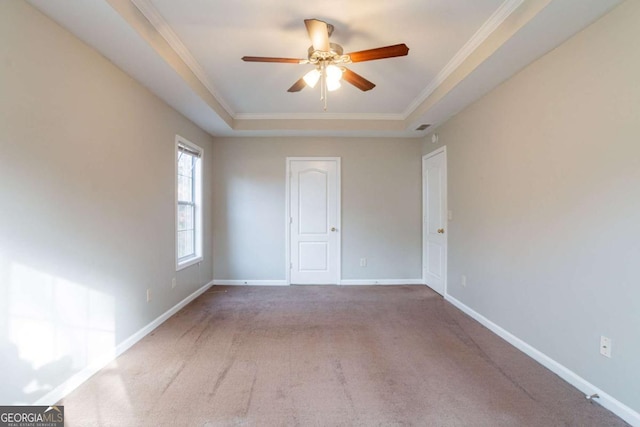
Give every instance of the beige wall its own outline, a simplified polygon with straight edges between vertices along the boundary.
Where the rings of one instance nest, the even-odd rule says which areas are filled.
[[[285,177],[286,157],[305,156],[324,156],[341,157],[342,197],[342,279],[350,280],[367,279],[417,279],[421,277],[420,139],[294,138],[225,138],[214,140],[214,273],[216,279],[237,280],[284,280],[286,276],[285,263]],[[368,262],[365,268],[359,266],[360,257],[366,257]]]
[[[2,1],[0,7],[0,352],[3,358],[0,403],[32,402],[119,343],[213,278],[209,205],[205,206],[204,262],[177,274],[177,289],[171,289],[171,279],[176,276],[174,256],[174,136],[178,133],[205,148],[205,199],[210,201],[212,138],[73,36],[23,1]],[[152,289],[152,302],[146,303],[146,288]],[[48,373],[38,368],[52,363]]]
[[[23,2],[0,2],[0,348],[3,360],[0,404],[33,401],[103,354],[212,278],[212,263],[218,279],[284,279],[284,173],[286,156],[340,156],[342,160],[343,279],[396,279],[420,277],[420,142],[403,139],[245,138],[211,141],[210,137],[80,41]],[[449,156],[449,205],[454,218],[449,227],[449,292],[455,297],[636,410],[640,410],[640,339],[640,294],[636,262],[640,257],[640,52],[636,45],[640,37],[640,3],[631,0],[529,67],[438,129]],[[213,200],[215,212],[205,205],[205,262],[177,274],[178,288],[170,289],[174,275],[174,135],[178,133],[205,148],[205,199]],[[604,359],[597,351],[600,334],[613,338],[613,359]],[[152,289],[152,303],[145,302],[146,288]],[[368,267],[359,267],[359,257],[368,257]],[[467,288],[459,285],[462,273],[468,276]],[[423,154],[437,147],[424,143]]]
[[[437,130],[449,156],[449,208],[454,212],[449,227],[449,293],[467,305],[632,408],[640,411],[640,285],[639,278],[640,242],[640,28],[640,2],[628,1],[473,104]],[[607,359],[599,354],[600,334],[613,338],[613,359]],[[430,152],[436,146],[426,141],[422,152]],[[461,275],[467,275],[467,287],[461,287]]]

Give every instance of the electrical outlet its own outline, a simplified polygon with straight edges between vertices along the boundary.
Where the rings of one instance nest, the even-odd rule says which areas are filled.
[[[146,292],[147,298],[147,302],[150,302],[151,300],[151,289],[147,289],[147,294]]]
[[[367,259],[365,258],[360,258],[360,267],[366,267],[367,265]]]
[[[176,286],[176,278],[174,278],[176,277],[172,278],[172,282],[171,287],[173,290]]]
[[[610,338],[601,335],[600,340],[600,354],[608,358],[612,358],[612,342]]]
[[[462,275],[461,278],[461,285],[464,287],[468,286],[467,285],[467,279],[466,275]]]

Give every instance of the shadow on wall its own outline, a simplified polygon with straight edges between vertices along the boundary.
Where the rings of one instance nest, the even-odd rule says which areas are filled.
[[[113,353],[115,348],[115,306],[113,297],[93,289],[19,263],[0,253],[0,277],[2,281],[0,304],[0,365],[4,374],[0,387],[0,404],[31,404],[59,385],[75,373]]]

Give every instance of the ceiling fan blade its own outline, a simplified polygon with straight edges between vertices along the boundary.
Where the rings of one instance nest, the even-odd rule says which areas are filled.
[[[304,78],[301,78],[293,84],[288,90],[288,92],[298,92],[302,90],[306,85]]]
[[[299,64],[304,63],[307,61],[302,59],[288,58],[266,57],[245,56],[240,59],[247,62],[257,62],[280,63],[292,63]]]
[[[376,85],[366,79],[360,75],[348,69],[344,69],[344,71],[342,75],[343,79],[354,86],[363,91],[367,91],[373,89]]]
[[[409,49],[404,43],[395,45],[360,51],[356,52],[350,53],[351,62],[360,62],[381,59],[408,55]]]
[[[322,51],[326,52],[330,50],[328,27],[327,23],[323,21],[315,19],[306,19],[304,20],[310,39],[311,39],[314,50]]]

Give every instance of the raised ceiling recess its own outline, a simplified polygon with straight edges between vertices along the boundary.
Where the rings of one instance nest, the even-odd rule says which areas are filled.
[[[431,123],[430,130],[546,52],[550,50],[615,6],[621,0],[405,0],[401,4],[379,0],[329,0],[321,4],[283,0],[204,1],[146,0],[28,0],[32,4],[72,32],[212,135],[230,136],[309,135],[422,137],[428,130],[418,130],[420,124]],[[329,107],[326,112],[317,87],[312,91],[300,78],[324,60],[341,68],[341,82],[349,83],[329,94]],[[387,54],[393,60],[371,61]],[[307,70],[291,65],[302,61]]]

